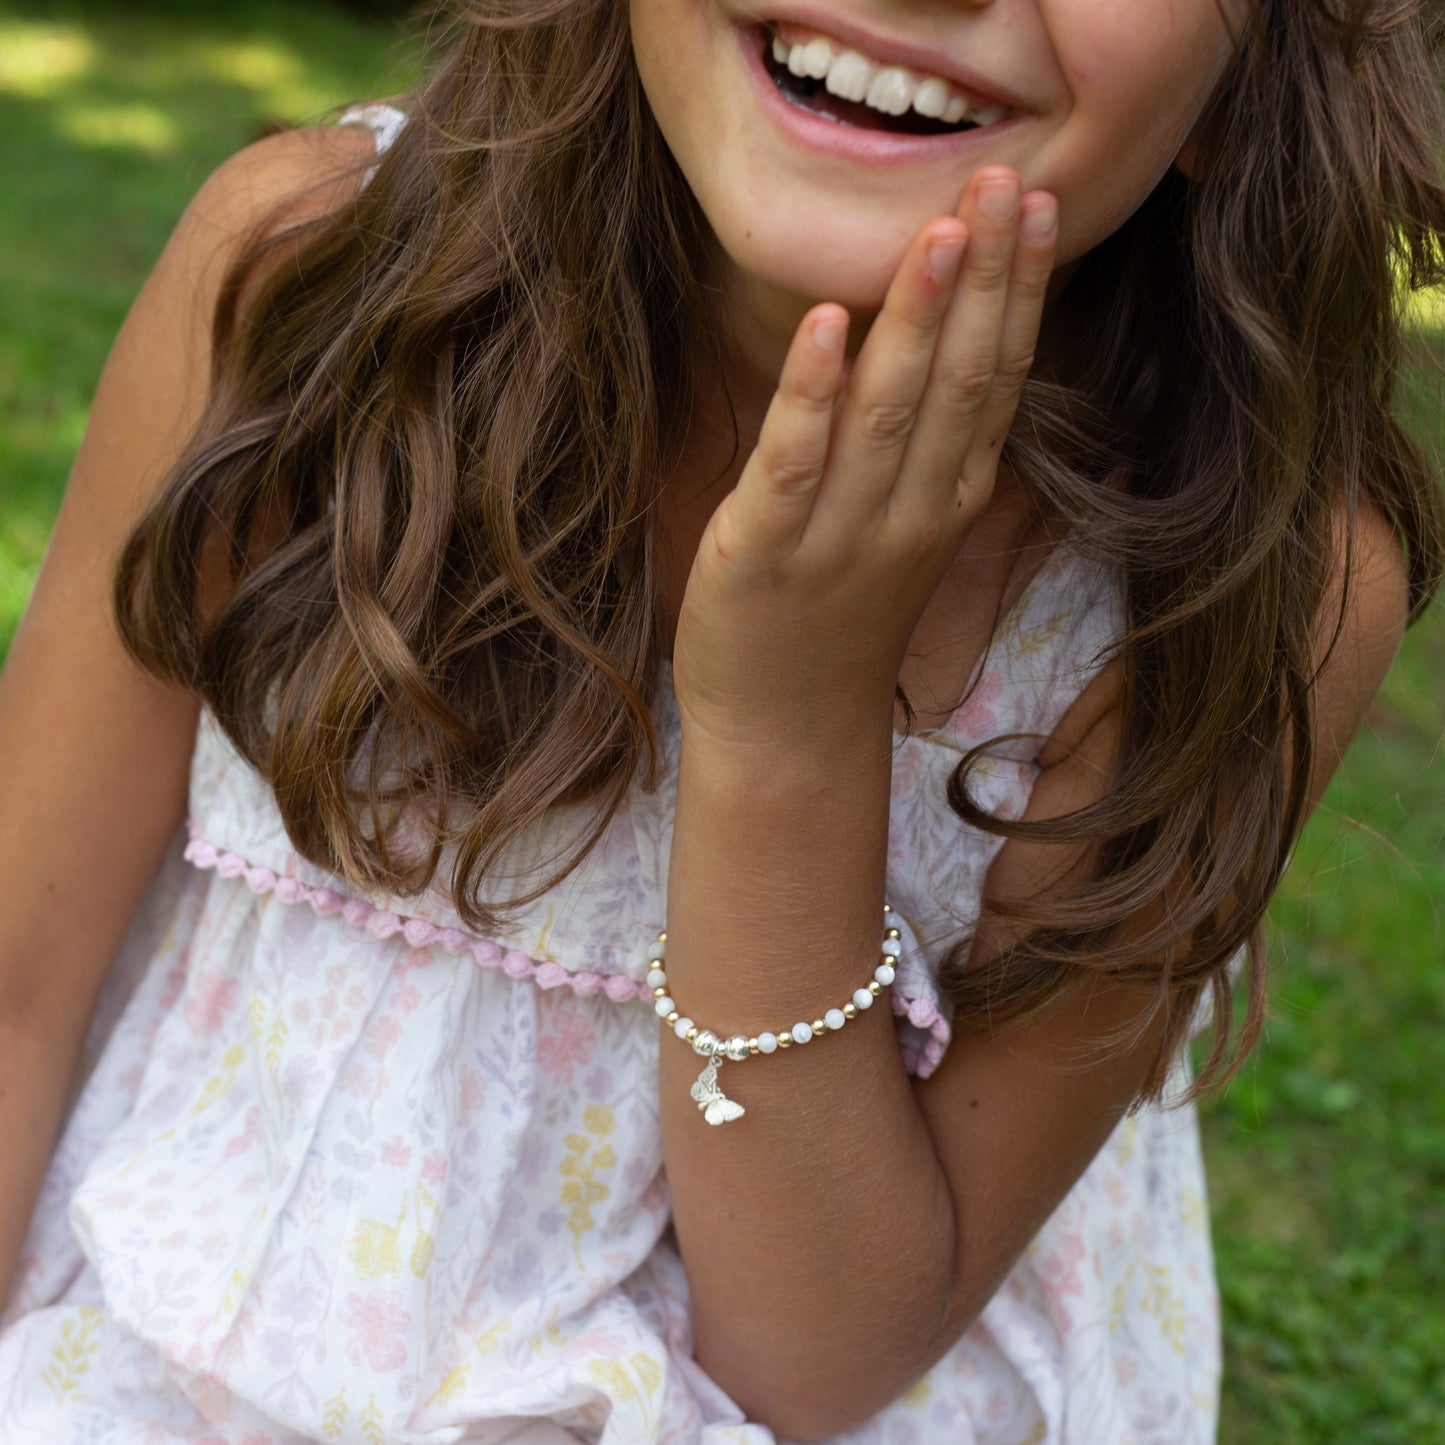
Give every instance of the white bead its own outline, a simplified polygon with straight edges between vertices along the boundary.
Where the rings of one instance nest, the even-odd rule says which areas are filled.
[[[728,1038],[725,1049],[728,1058],[737,1062],[748,1058],[750,1053],[748,1040],[747,1036],[738,1035]]]
[[[790,1032],[795,1043],[804,1044],[812,1039],[814,1030],[806,1023],[801,1021],[794,1024]]]
[[[646,956],[648,960],[660,960],[665,957],[666,945],[663,941],[655,941],[650,946],[647,952]]]
[[[841,1030],[847,1021],[841,1009],[831,1008],[824,1014],[824,1021],[830,1031]]]
[[[881,952],[896,958],[901,956],[902,948],[902,943],[901,939],[884,939],[881,946]]]
[[[757,1036],[759,1052],[765,1054],[770,1054],[776,1051],[778,1047],[777,1037],[772,1032],[764,1032]]]
[[[874,977],[877,982],[885,986],[892,984],[896,975],[896,970],[891,965],[881,964],[875,969]]]
[[[675,1003],[670,997],[664,996],[654,1002],[655,1011],[659,1017],[665,1017],[675,1009]]]
[[[649,990],[667,986],[667,977],[664,970],[654,968],[647,974],[647,986]]]
[[[694,1026],[693,1021],[687,1017],[681,1017],[674,1023],[674,1031],[679,1038],[685,1038],[688,1030]]]
[[[873,996],[870,991],[862,987],[853,994],[853,1002],[858,1009],[864,1010],[872,1006]]]

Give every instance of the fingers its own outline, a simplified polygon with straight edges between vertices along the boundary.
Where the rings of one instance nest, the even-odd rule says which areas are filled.
[[[959,272],[978,242],[971,225],[958,218],[942,218],[925,226],[908,248],[849,377],[847,399],[835,429],[836,468],[830,468],[830,484],[818,524],[841,534],[855,533],[886,507],[916,424],[919,405],[934,365],[941,325],[955,299]]]
[[[835,404],[841,389],[849,314],[840,306],[828,304],[810,310],[795,334],[754,451],[718,518],[718,545],[726,552],[733,550],[729,538],[743,538],[763,555],[795,545],[807,524],[829,455]]]
[[[975,201],[981,211],[993,210],[986,224],[976,224],[953,303],[941,327],[934,363],[888,508],[902,517],[946,519],[951,511],[962,526],[970,524],[990,498],[999,455],[1033,359],[1056,247],[1057,202],[1042,191],[1020,198],[1017,179],[1002,171],[997,180],[985,179]]]

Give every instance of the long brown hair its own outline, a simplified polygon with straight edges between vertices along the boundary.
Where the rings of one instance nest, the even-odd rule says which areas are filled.
[[[407,104],[410,121],[365,188],[305,232],[295,260],[265,265],[295,232],[259,237],[230,278],[216,315],[212,397],[195,439],[123,550],[114,592],[123,637],[142,663],[202,695],[242,755],[267,777],[297,851],[367,891],[419,893],[448,859],[446,886],[469,928],[496,930],[509,911],[483,893],[499,853],[558,804],[596,802],[568,857],[512,905],[540,897],[584,858],[634,784],[656,785],[657,744],[650,714],[662,655],[653,546],[663,463],[717,359],[697,265],[712,237],[651,116],[632,63],[626,5],[595,0],[478,0],[455,13],[433,73]],[[1098,865],[1076,896],[1027,912],[1028,936],[994,964],[968,970],[960,943],[942,974],[959,1011],[1000,1028],[1034,1016],[1098,974],[1152,983],[1170,1022],[1147,1092],[1158,1092],[1201,991],[1213,990],[1217,1038],[1200,1085],[1229,1073],[1229,958],[1249,942],[1251,994],[1239,1042],[1258,1036],[1265,1000],[1258,923],[1302,821],[1312,742],[1310,699],[1322,603],[1337,566],[1336,527],[1366,501],[1391,517],[1408,555],[1413,609],[1424,607],[1441,569],[1441,532],[1430,470],[1393,416],[1403,289],[1441,282],[1445,205],[1435,149],[1443,129],[1419,0],[1260,0],[1206,118],[1199,179],[1170,174],[1129,222],[1084,260],[1063,298],[1080,343],[1051,375],[1031,378],[1005,458],[1047,509],[1122,577],[1127,605],[1124,742],[1113,787],[1097,805],[1053,823],[1003,823],[971,804],[966,757],[949,782],[949,802],[970,825],[1011,836],[1093,842]],[[225,601],[202,612],[200,560],[221,546],[231,565]],[[424,808],[426,848],[402,845],[405,809]]]

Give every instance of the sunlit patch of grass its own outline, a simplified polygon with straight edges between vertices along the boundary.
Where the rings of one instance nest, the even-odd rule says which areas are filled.
[[[98,51],[82,27],[70,24],[52,24],[0,19],[0,91],[19,97],[35,99],[48,97],[91,73],[95,67]]]
[[[63,135],[80,145],[96,149],[121,149],[138,151],[150,156],[161,157],[174,153],[179,149],[180,137],[178,127],[164,111],[150,105],[131,103],[105,106],[85,105],[60,107],[56,113],[57,124]]]
[[[317,84],[312,72],[293,52],[275,43],[240,39],[195,47],[191,59],[198,73],[208,74],[220,82],[250,91],[269,112],[279,117],[308,117],[325,110],[336,98]]]

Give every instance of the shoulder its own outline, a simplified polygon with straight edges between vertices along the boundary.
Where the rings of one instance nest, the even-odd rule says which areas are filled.
[[[331,126],[281,132],[254,143],[229,158],[207,178],[184,213],[163,254],[154,280],[190,283],[201,288],[198,300],[215,299],[226,274],[252,244],[333,212],[355,194],[376,154],[373,136],[365,129]]]
[[[1340,761],[1397,654],[1408,620],[1409,596],[1406,564],[1402,546],[1387,518],[1373,506],[1362,504],[1352,519],[1341,512],[1335,523],[1332,575],[1316,625],[1313,700],[1315,732],[1310,798],[1317,800]]]

